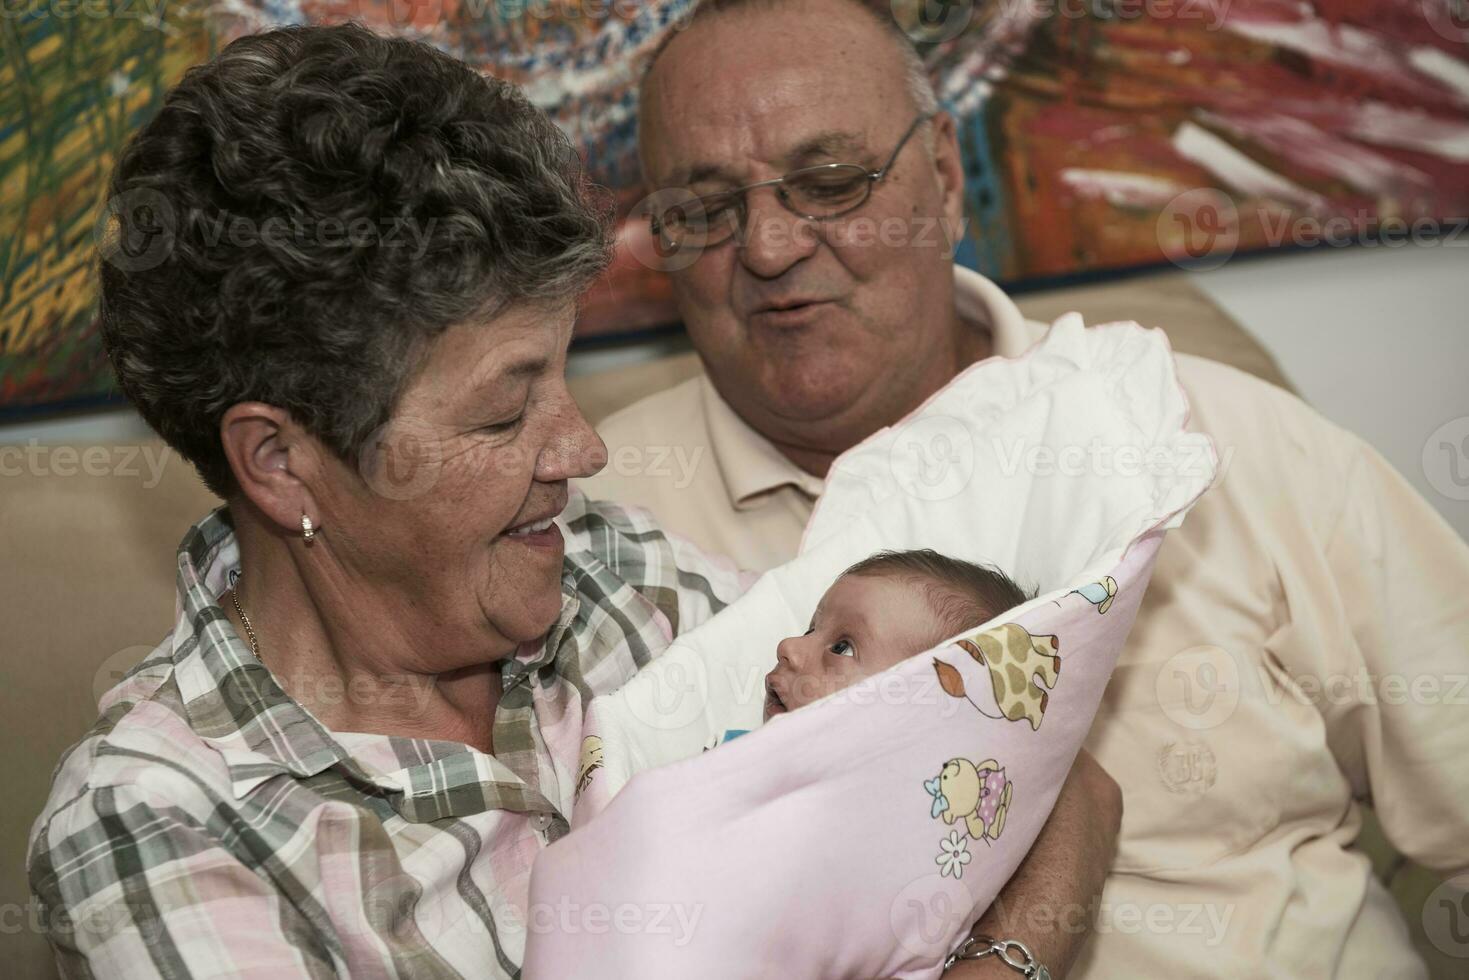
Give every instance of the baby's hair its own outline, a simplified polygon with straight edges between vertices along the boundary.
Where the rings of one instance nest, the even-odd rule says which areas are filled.
[[[854,564],[843,575],[900,577],[923,586],[943,632],[939,639],[951,637],[989,620],[1035,596],[1034,591],[1028,594],[1006,574],[992,566],[985,566],[947,556],[930,549],[878,552]]]

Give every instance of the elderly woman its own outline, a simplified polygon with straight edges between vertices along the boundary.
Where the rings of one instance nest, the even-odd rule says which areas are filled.
[[[562,375],[578,299],[608,262],[610,232],[564,136],[517,92],[427,47],[350,27],[287,29],[240,40],[185,77],[119,159],[112,185],[117,237],[103,252],[101,325],[121,387],[146,419],[228,504],[193,527],[179,546],[175,629],[103,702],[100,723],[64,758],[33,836],[29,871],[64,973],[75,977],[515,976],[527,936],[527,882],[536,853],[566,832],[584,709],[592,695],[616,688],[671,641],[734,599],[747,583],[733,568],[659,532],[645,517],[585,501],[567,483],[599,469],[604,449],[571,400]],[[1063,798],[1042,877],[1111,845],[1117,807],[1088,822],[1109,790],[1090,769]],[[1006,896],[1027,895],[1023,873]]]

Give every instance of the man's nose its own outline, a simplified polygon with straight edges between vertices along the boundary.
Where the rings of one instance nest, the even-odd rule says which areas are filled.
[[[592,476],[603,468],[608,460],[608,453],[604,442],[587,421],[568,392],[557,411],[553,430],[537,460],[535,475],[537,481],[550,483]]]
[[[798,262],[812,254],[819,243],[819,230],[816,223],[800,217],[786,208],[779,200],[776,189],[767,187],[750,191],[746,196],[744,225],[740,230],[742,240],[739,254],[741,263],[754,275],[765,280],[778,277]]]

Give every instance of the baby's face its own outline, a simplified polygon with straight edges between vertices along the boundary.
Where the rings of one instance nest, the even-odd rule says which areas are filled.
[[[890,576],[844,575],[830,588],[819,603],[809,630],[804,635],[787,638],[777,646],[778,664],[766,677],[765,719],[804,706],[934,646],[945,638],[921,586],[905,578]]]

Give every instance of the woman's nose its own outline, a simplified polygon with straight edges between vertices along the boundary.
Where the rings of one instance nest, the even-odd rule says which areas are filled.
[[[568,394],[557,421],[557,426],[537,460],[536,479],[546,483],[589,477],[600,471],[607,463],[608,456],[605,443],[587,421]]]

